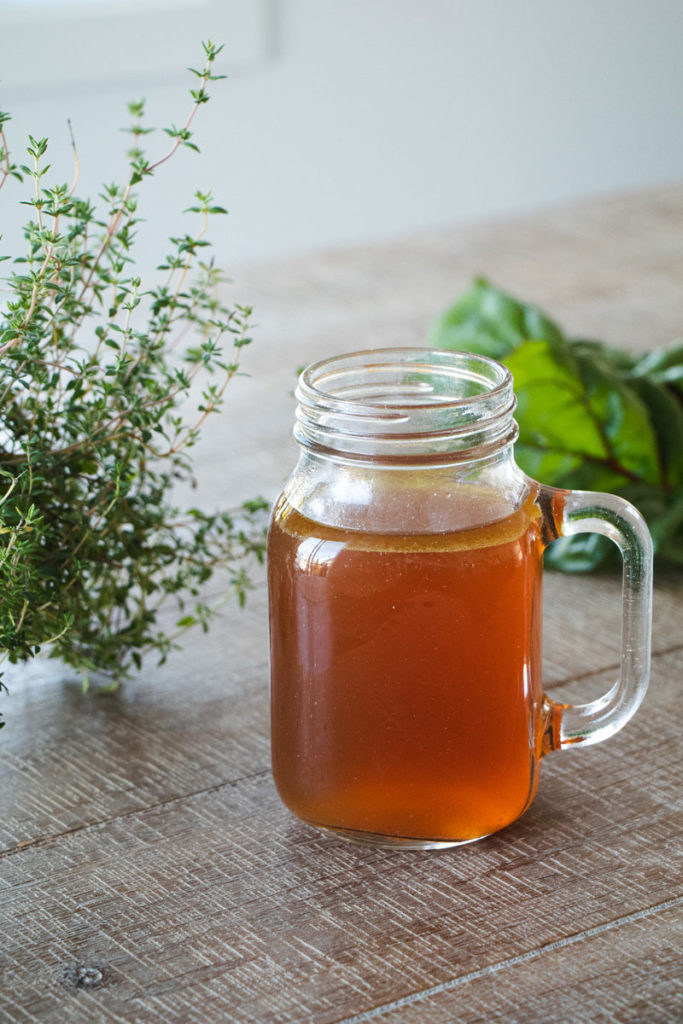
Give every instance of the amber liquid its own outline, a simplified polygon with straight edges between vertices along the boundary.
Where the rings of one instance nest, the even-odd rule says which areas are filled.
[[[516,819],[527,808],[536,790],[542,697],[540,677],[541,513],[531,497],[525,506],[498,523],[454,533],[422,535],[369,534],[324,527],[301,516],[283,501],[276,510],[269,543],[272,697],[272,751],[274,778],[285,805],[310,824],[369,837],[464,842],[489,834]]]

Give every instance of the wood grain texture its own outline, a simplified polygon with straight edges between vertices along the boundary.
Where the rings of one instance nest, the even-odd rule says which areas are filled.
[[[564,752],[544,760],[539,794],[524,819],[480,844],[436,854],[356,849],[295,822],[277,799],[269,773],[265,591],[261,576],[244,612],[232,608],[208,637],[192,637],[163,670],[150,666],[116,698],[87,694],[52,664],[36,664],[14,675],[4,709],[9,724],[0,736],[0,1022],[145,1023],[149,1021],[348,1024],[571,1020],[663,1024],[683,1018],[677,964],[680,960],[680,758],[677,723],[683,650],[681,574],[659,572],[656,584],[653,681],[642,710],[623,732],[603,746]],[[256,305],[262,326],[245,366],[254,376],[235,383],[228,414],[213,422],[202,446],[195,503],[222,505],[261,491],[272,498],[293,462],[291,394],[297,365],[332,352],[382,344],[421,344],[431,317],[479,272],[545,306],[572,331],[638,348],[664,342],[683,324],[683,185],[550,211],[536,216],[246,269],[236,277],[239,297]],[[547,688],[567,699],[586,699],[609,687],[618,657],[620,580],[608,575],[585,579],[546,574],[543,664]]]
[[[683,662],[682,651],[656,657],[653,685],[641,715],[608,745],[563,753],[547,759],[538,796],[525,818],[490,840],[437,855],[356,849],[298,824],[279,803],[267,772],[77,831],[45,847],[25,849],[3,859],[6,970],[0,1003],[13,1020],[119,1021],[183,1021],[332,1022],[469,975],[614,922],[612,970],[620,964],[618,924],[675,899],[680,881],[680,823],[673,812],[678,776],[677,724],[671,710]],[[100,970],[104,983],[88,991],[69,983],[79,969]],[[624,979],[624,1000],[640,998],[640,990]],[[593,997],[601,995],[601,971],[593,976]],[[532,1004],[524,1020],[543,1020]]]
[[[392,1005],[347,1018],[343,1024],[441,1024],[445,1021],[482,1024],[497,1020],[512,1024],[529,1020],[599,1022],[654,1024],[683,1017],[683,984],[679,971],[683,931],[679,906],[668,903],[644,912],[631,914],[471,973],[459,976],[440,986],[395,1001]],[[619,957],[615,958],[615,939],[619,945]]]

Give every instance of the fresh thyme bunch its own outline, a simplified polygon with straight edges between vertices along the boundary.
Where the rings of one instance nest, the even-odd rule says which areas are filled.
[[[130,104],[132,140],[127,182],[104,186],[100,207],[77,195],[78,159],[74,145],[76,172],[73,185],[46,185],[46,139],[29,138],[27,165],[13,164],[4,129],[10,117],[0,111],[0,188],[12,178],[32,181],[31,218],[25,229],[27,254],[9,261],[9,298],[0,309],[0,648],[12,663],[32,658],[42,647],[80,672],[86,687],[90,673],[108,673],[114,687],[140,665],[143,653],[153,650],[163,662],[181,629],[198,623],[205,629],[215,609],[202,600],[202,587],[217,569],[228,569],[231,588],[242,604],[249,584],[248,560],[263,553],[263,501],[248,502],[235,513],[209,514],[193,507],[182,515],[174,505],[171,488],[192,478],[191,450],[207,417],[221,408],[226,387],[237,372],[242,348],[249,343],[250,307],[224,305],[215,294],[223,276],[205,256],[209,244],[204,237],[210,216],[227,212],[206,192],[197,192],[192,210],[200,219],[199,233],[170,239],[172,250],[160,267],[164,282],[147,288],[135,273],[133,260],[138,188],[183,146],[196,150],[191,128],[197,110],[208,101],[214,62],[221,48],[206,42],[204,69],[192,70],[198,81],[191,93],[193,104],[183,128],[164,129],[171,141],[166,153],[152,163],[144,153],[144,102]],[[175,628],[168,634],[158,623],[159,610],[170,598],[180,611]]]

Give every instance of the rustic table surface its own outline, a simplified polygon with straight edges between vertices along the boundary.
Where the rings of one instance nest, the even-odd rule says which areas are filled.
[[[150,667],[115,697],[81,693],[79,684],[48,662],[13,674],[0,741],[1,947],[0,1020],[10,1022],[199,1022],[436,1024],[442,1022],[661,1022],[683,1020],[676,807],[679,766],[676,718],[683,659],[683,579],[660,569],[656,579],[652,686],[635,721],[605,745],[555,754],[544,762],[539,795],[521,821],[481,843],[435,854],[357,848],[309,829],[292,818],[276,797],[269,769],[266,589],[261,575],[244,611],[230,607],[208,637],[191,635],[165,668]],[[316,357],[361,347],[421,344],[431,319],[478,273],[547,308],[570,331],[641,349],[680,336],[683,322],[683,187],[679,185],[547,211],[527,217],[248,268],[236,275],[234,295],[256,306],[260,327],[224,415],[213,423],[200,450],[197,500],[213,507],[260,493],[273,498],[294,461],[291,428],[296,367]],[[547,573],[545,591],[545,680],[551,695],[594,695],[614,678],[618,646],[620,580],[610,576],[569,578]]]

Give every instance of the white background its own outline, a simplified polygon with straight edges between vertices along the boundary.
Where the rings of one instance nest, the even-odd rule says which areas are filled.
[[[165,252],[164,236],[193,226],[179,215],[196,187],[210,188],[232,214],[215,225],[217,259],[229,266],[315,248],[404,235],[412,231],[532,209],[555,201],[637,187],[683,177],[683,2],[679,0],[229,0],[190,0],[160,4],[154,0],[113,0],[64,5],[54,0],[32,19],[30,8],[41,0],[0,1],[0,106],[14,114],[7,133],[16,151],[29,133],[48,136],[57,179],[67,180],[71,173],[66,117],[72,120],[82,163],[82,191],[94,195],[100,183],[124,174],[126,99],[147,96],[150,125],[181,124],[189,107],[183,66],[199,63],[201,38],[227,39],[229,54],[221,69],[231,76],[212,90],[214,98],[196,120],[201,157],[185,151],[145,186],[139,259],[153,266]],[[13,185],[0,193],[0,254],[12,245],[27,207],[18,207],[21,187]],[[149,144],[151,156],[162,152],[162,138]]]

